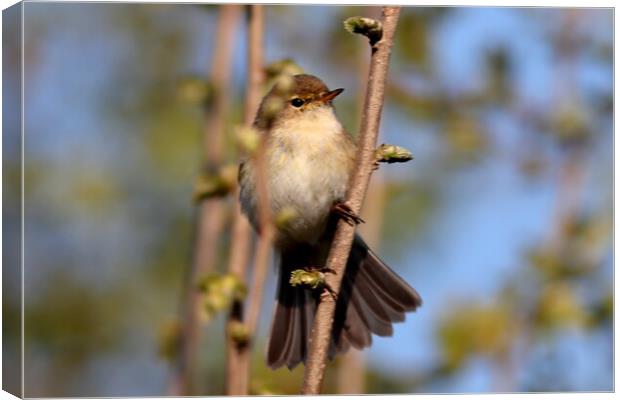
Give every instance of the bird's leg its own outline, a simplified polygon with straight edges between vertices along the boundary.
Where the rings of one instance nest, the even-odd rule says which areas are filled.
[[[366,222],[356,214],[346,202],[337,202],[333,205],[332,209],[336,214],[342,218],[349,224],[353,226],[358,224]]]

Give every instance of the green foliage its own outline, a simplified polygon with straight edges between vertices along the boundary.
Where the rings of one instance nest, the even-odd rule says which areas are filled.
[[[600,266],[602,251],[608,246],[611,229],[611,224],[610,220],[602,216],[586,216],[576,217],[563,226],[561,232],[563,240],[559,248],[555,248],[547,246],[535,247],[529,250],[528,259],[531,264],[544,279],[581,279],[586,278]]]
[[[411,179],[406,181],[395,181],[391,180],[386,182],[386,201],[382,237],[381,247],[385,253],[397,258],[407,248],[428,228],[428,223],[434,219],[434,213],[440,208],[437,181],[420,181]]]
[[[180,350],[182,327],[179,320],[172,320],[167,322],[160,327],[158,338],[159,347],[158,351],[158,355],[172,364],[176,361]]]
[[[212,89],[209,83],[201,77],[195,76],[187,76],[180,78],[177,84],[177,95],[180,100],[192,104],[199,104],[203,105],[206,104]]]
[[[388,83],[388,93],[387,97],[392,101],[408,115],[416,120],[429,121],[436,121],[443,112],[450,106],[447,99],[435,94],[421,94],[414,91],[410,90],[397,83]]]
[[[287,58],[280,60],[276,61],[268,65],[265,69],[266,78],[268,82],[267,86],[276,81],[280,76],[285,75],[295,75],[304,73],[303,69],[292,59]]]
[[[510,55],[506,49],[500,47],[490,50],[487,54],[486,58],[488,79],[487,80],[487,86],[486,90],[489,97],[488,101],[494,102],[496,104],[508,104],[512,98],[512,92],[510,79],[512,74],[512,70],[514,62],[511,60]]]
[[[585,144],[592,135],[587,112],[582,104],[565,103],[557,109],[551,117],[550,122],[551,132],[559,143],[566,146],[577,146]]]
[[[614,305],[613,290],[609,288],[598,301],[593,304],[590,308],[588,316],[587,325],[590,329],[596,329],[601,326],[610,325],[613,320],[613,309]]]
[[[544,278],[549,279],[576,278],[582,277],[589,272],[590,268],[587,266],[570,257],[566,252],[559,253],[548,248],[544,247],[531,250],[529,254],[529,261],[538,271]]]
[[[541,292],[535,307],[534,324],[541,329],[541,332],[545,333],[549,331],[571,326],[583,326],[586,321],[586,313],[583,306],[576,294],[575,288],[568,283],[561,281],[557,281],[544,286]]]
[[[124,334],[123,328],[125,315],[117,311],[126,307],[126,294],[117,289],[100,289],[84,284],[65,271],[59,270],[49,285],[27,304],[24,317],[24,340],[28,343],[35,343],[54,356],[50,359],[57,368],[58,375],[64,368],[64,373],[76,373],[93,352],[109,352],[115,349]]]
[[[430,38],[429,27],[434,21],[430,19],[424,12],[418,11],[421,9],[405,9],[401,14],[394,44],[395,48],[395,56],[401,57],[406,64],[420,67],[423,72],[427,71],[430,63],[429,56],[429,42]]]
[[[455,307],[454,309],[445,314],[437,329],[438,340],[442,351],[443,359],[442,363],[448,371],[454,371],[462,367],[467,360],[477,354],[493,358],[501,355],[508,351],[513,337],[516,333],[514,323],[511,318],[511,310],[501,305],[484,305],[475,303]]]
[[[464,162],[476,162],[480,156],[486,152],[489,146],[488,139],[479,120],[472,115],[456,113],[454,114],[448,114],[444,120],[444,131],[446,143],[449,154],[448,159],[458,164]]]

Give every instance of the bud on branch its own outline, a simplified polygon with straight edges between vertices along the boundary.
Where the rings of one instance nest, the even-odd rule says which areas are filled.
[[[360,34],[366,36],[369,40],[371,46],[380,41],[383,35],[383,27],[381,22],[374,19],[357,16],[348,18],[344,21],[344,25],[345,29],[351,33],[356,34]]]
[[[382,144],[376,150],[376,162],[395,163],[406,162],[413,159],[412,153],[403,147],[397,146],[396,145]]]

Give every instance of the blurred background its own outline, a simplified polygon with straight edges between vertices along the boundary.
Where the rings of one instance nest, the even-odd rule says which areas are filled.
[[[424,299],[423,307],[396,326],[393,338],[374,338],[373,347],[330,364],[325,393],[425,393],[535,391],[613,391],[612,271],[613,10],[609,9],[473,8],[405,7],[396,33],[380,141],[405,146],[416,158],[411,163],[383,166],[373,178],[363,215],[367,223],[362,229],[384,260],[418,290]],[[152,396],[169,394],[182,291],[191,260],[197,210],[191,195],[201,167],[204,106],[209,97],[209,78],[220,6],[188,4],[56,3],[25,3],[25,396]],[[266,6],[266,65],[288,58],[306,72],[319,76],[332,88],[347,88],[335,103],[340,117],[350,132],[357,131],[368,56],[366,40],[346,33],[341,22],[348,16],[378,16],[374,6]],[[270,267],[260,324],[260,336],[253,352],[252,393],[298,393],[303,369],[270,371],[264,364],[264,347],[275,291],[275,273]],[[200,362],[196,394],[224,394],[224,313],[201,326]],[[234,127],[241,122],[246,69],[246,29],[243,17],[232,31],[231,110],[226,117],[224,162],[236,162]],[[5,342],[18,344],[20,335],[6,324],[19,321],[19,297],[4,292]],[[231,196],[226,197],[223,209],[224,226],[218,246],[217,270],[225,270],[230,238]],[[19,60],[9,60],[4,93],[19,98]],[[4,236],[19,234],[19,216],[4,209]],[[19,178],[19,156],[11,153],[4,159],[5,176]],[[18,194],[5,191],[4,202],[19,202]],[[19,355],[5,352],[5,368]],[[6,120],[16,130],[20,120]]]

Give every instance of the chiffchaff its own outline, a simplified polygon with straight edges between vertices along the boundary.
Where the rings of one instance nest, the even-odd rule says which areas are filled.
[[[290,369],[306,359],[310,334],[318,300],[322,289],[313,289],[307,286],[292,286],[289,282],[291,272],[296,269],[320,269],[324,267],[338,218],[343,216],[352,221],[358,220],[343,203],[351,173],[355,163],[357,146],[336,117],[332,101],[343,89],[330,90],[320,79],[311,75],[294,75],[285,89],[275,85],[262,101],[253,125],[262,135],[266,135],[265,164],[270,207],[274,216],[286,211],[290,216],[286,223],[278,225],[274,245],[280,253],[279,283],[274,316],[267,352],[267,362],[270,367],[277,368],[285,365]],[[381,336],[392,336],[392,323],[404,320],[406,311],[413,311],[422,304],[419,294],[384,263],[369,249],[360,236],[356,234],[337,301],[329,358],[346,351],[351,346],[360,349],[371,345],[371,333]],[[259,229],[255,165],[251,159],[241,164],[239,172],[240,198],[242,209],[255,229]]]

